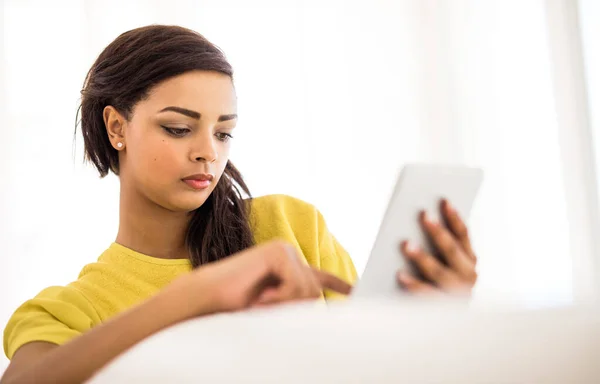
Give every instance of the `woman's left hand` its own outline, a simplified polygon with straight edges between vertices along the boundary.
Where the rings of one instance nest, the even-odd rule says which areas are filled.
[[[443,259],[443,261],[407,240],[401,244],[401,249],[406,258],[416,266],[427,281],[421,279],[411,275],[406,271],[398,271],[398,282],[411,293],[422,294],[450,293],[464,295],[470,295],[477,279],[476,264],[477,259],[473,251],[469,237],[467,227],[456,211],[447,201],[443,200],[441,206],[441,211],[447,227],[434,220],[423,211],[419,218],[420,223]]]

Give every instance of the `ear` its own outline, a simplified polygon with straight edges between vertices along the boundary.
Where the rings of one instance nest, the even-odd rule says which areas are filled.
[[[103,117],[108,136],[113,148],[120,150],[124,149],[126,144],[125,141],[125,130],[126,120],[124,116],[112,106],[106,106],[103,111]]]

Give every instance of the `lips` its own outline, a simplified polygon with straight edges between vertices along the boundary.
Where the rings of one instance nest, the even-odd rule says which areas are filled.
[[[200,190],[208,188],[214,178],[214,176],[210,174],[206,174],[196,174],[182,179],[187,185],[196,190]]]

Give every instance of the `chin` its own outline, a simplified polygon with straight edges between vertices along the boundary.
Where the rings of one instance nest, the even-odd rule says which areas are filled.
[[[192,194],[185,194],[188,196],[179,196],[175,199],[170,199],[169,204],[172,208],[170,209],[174,211],[185,212],[190,212],[195,210],[201,207],[206,201],[212,192],[213,191],[207,191],[205,192],[196,192]]]

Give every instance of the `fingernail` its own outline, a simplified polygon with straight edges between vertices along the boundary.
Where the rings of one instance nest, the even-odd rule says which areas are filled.
[[[414,281],[414,278],[407,273],[403,271],[399,271],[397,274],[397,277],[400,282],[404,284],[409,284]]]
[[[427,212],[424,212],[423,215],[424,220],[428,223],[432,225],[437,225],[438,223],[438,221],[434,218],[430,216]]]
[[[405,244],[405,248],[406,252],[413,254],[419,251],[419,248],[414,242],[410,241],[406,241]]]
[[[453,206],[452,206],[448,200],[444,199],[445,204],[446,208],[446,209],[449,213],[453,213],[455,211]]]

